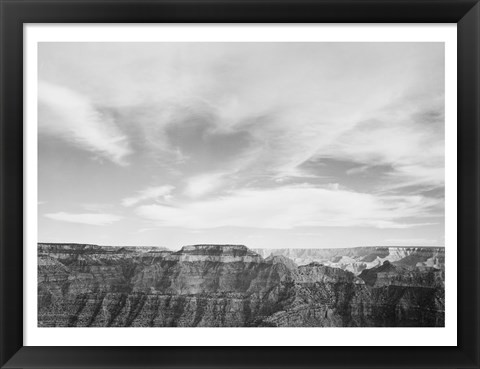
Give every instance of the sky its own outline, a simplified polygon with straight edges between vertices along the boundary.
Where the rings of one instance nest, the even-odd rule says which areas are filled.
[[[444,246],[444,43],[77,43],[39,43],[38,52],[38,242],[69,242],[111,245],[160,246],[176,249],[189,244],[243,244],[253,248],[307,248],[371,246]]]

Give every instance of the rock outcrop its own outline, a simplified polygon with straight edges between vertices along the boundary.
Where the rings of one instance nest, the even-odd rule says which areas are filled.
[[[60,244],[38,244],[38,325],[44,327],[153,327],[174,326],[197,327],[310,326],[326,327],[371,326],[444,326],[444,270],[433,267],[419,268],[417,258],[414,265],[399,265],[386,261],[376,267],[363,271],[357,276],[346,268],[336,268],[317,262],[299,266],[285,255],[272,255],[266,258],[242,245],[202,245],[186,246],[176,252],[161,248],[123,247],[108,247],[92,245]],[[357,250],[347,249],[345,256],[337,253],[336,257],[362,257]]]

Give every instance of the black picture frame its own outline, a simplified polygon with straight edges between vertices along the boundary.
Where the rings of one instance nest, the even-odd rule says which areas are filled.
[[[479,349],[479,280],[479,198],[480,48],[480,4],[475,0],[265,0],[258,1],[220,0],[139,0],[99,1],[81,0],[0,0],[1,24],[1,46],[0,203],[0,255],[1,259],[0,312],[0,365],[5,368],[480,368]],[[458,302],[458,347],[165,347],[23,347],[23,92],[23,24],[28,23],[163,23],[177,23],[417,23],[457,23],[458,27]],[[285,337],[286,346],[289,338]]]

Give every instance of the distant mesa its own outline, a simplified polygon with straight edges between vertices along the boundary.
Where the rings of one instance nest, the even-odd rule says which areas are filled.
[[[196,255],[227,255],[238,256],[255,255],[259,255],[249,249],[244,245],[218,244],[198,244],[194,245],[183,246],[178,253]]]
[[[69,243],[38,243],[38,252],[49,252],[60,251],[65,252],[69,251],[73,252],[92,253],[111,253],[140,252],[153,252],[172,251],[165,247],[153,246],[103,246],[95,244]]]
[[[400,246],[391,247],[383,246],[361,246],[363,247],[343,248],[295,248],[273,249],[252,249],[264,258],[271,255],[278,256],[284,256],[291,260],[298,266],[307,265],[313,262],[323,264],[329,266],[346,270],[358,275],[364,270],[383,265],[387,261],[394,265],[404,267],[408,269],[427,268],[444,269],[445,261],[445,251],[444,247],[422,247]]]

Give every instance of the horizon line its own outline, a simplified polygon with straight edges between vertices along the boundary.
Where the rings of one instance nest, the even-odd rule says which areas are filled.
[[[120,248],[125,247],[134,247],[139,248],[148,247],[165,248],[169,250],[176,251],[180,250],[184,247],[189,246],[242,246],[246,247],[250,249],[273,249],[277,250],[282,249],[297,249],[301,250],[316,249],[344,249],[363,248],[367,247],[390,248],[445,248],[445,245],[442,246],[438,245],[365,245],[361,246],[341,247],[302,247],[298,248],[294,247],[252,247],[242,244],[229,244],[225,243],[221,244],[215,243],[208,244],[208,243],[195,244],[183,245],[177,249],[173,249],[169,247],[165,246],[157,245],[105,245],[89,243],[71,242],[37,242],[37,245],[83,245],[103,247],[116,247]]]

